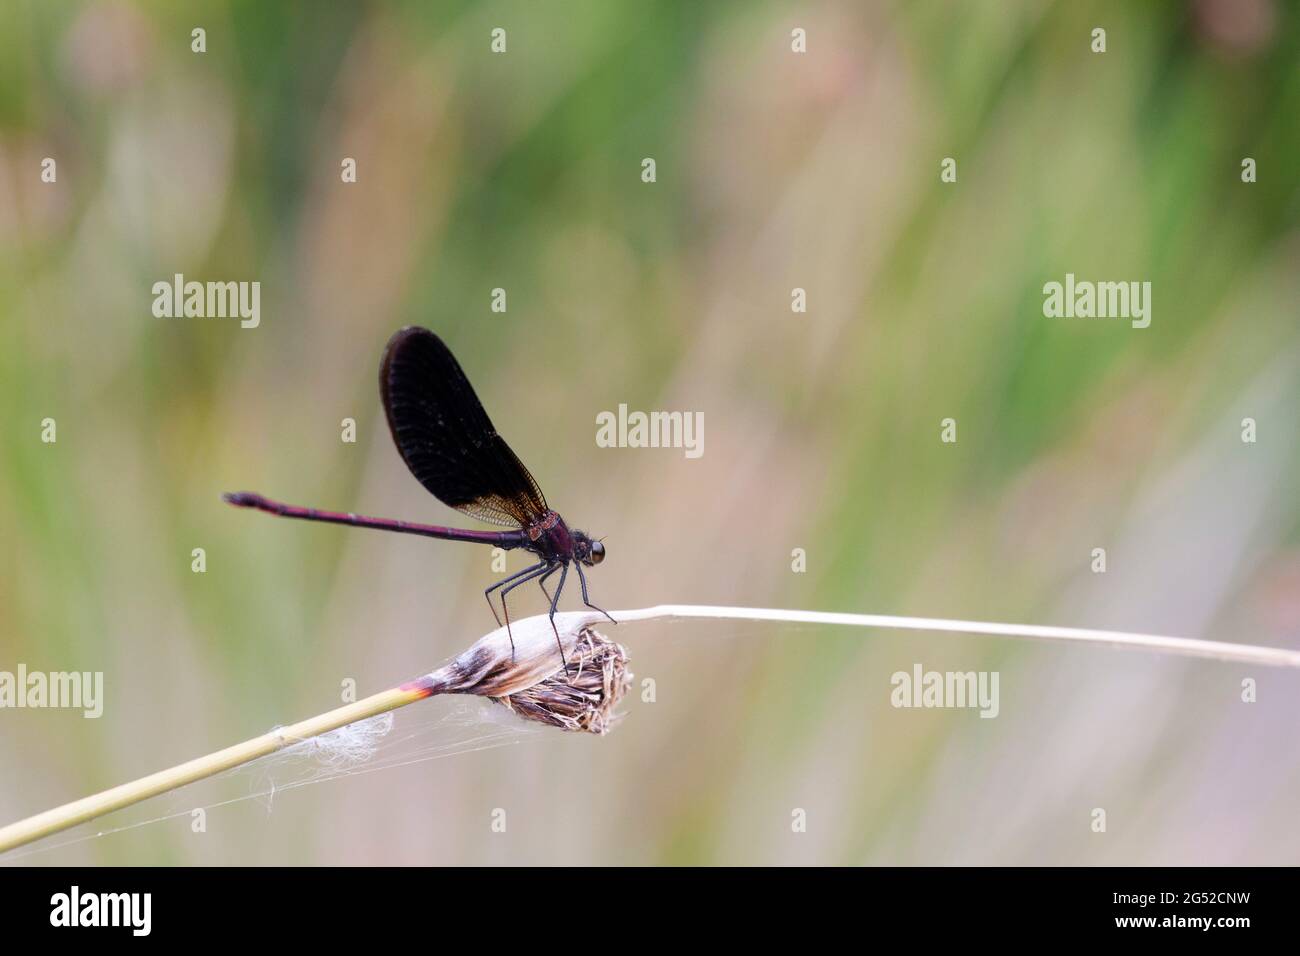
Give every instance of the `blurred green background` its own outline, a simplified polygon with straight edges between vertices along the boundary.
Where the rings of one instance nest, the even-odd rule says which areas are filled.
[[[1293,647],[1300,643],[1300,296],[1300,30],[1294,5],[1259,0],[1182,3],[133,3],[5,2],[0,24],[0,669],[104,671],[104,717],[49,710],[0,711],[0,822],[7,822],[335,706],[345,678],[370,693],[427,670],[490,628],[481,592],[495,578],[486,549],[278,520],[222,505],[220,492],[247,488],[299,504],[441,523],[457,518],[411,479],[390,442],[376,390],[377,359],[390,332],[412,321],[436,329],[454,349],[499,427],[571,523],[609,539],[592,597],[609,609],[672,602],[746,604],[1104,627]],[[1298,863],[1300,677],[1259,668],[949,635],[692,623],[611,629],[629,649],[637,681],[622,726],[603,740],[544,731],[509,746],[371,773],[211,810],[205,834],[183,817],[25,857],[31,863]],[[891,708],[889,677],[913,667],[1001,672],[1001,715]],[[1044,318],[1041,287],[1065,276],[1152,282],[1152,325]],[[261,281],[261,324],[153,317],[151,285],[180,271],[188,279]],[[706,453],[596,447],[595,414],[618,408],[703,411]],[[542,610],[540,592],[521,588],[517,614]],[[397,721],[437,721],[437,699]],[[957,444],[938,441],[944,417],[958,420]],[[357,159],[358,183],[340,183],[342,158]],[[940,183],[942,158],[958,160],[958,182]],[[45,156],[57,158],[57,184],[39,181]],[[339,441],[344,417],[358,421],[357,444]],[[507,30],[507,53],[490,52],[492,28]],[[1257,160],[1258,183],[1241,182],[1242,158]],[[791,312],[792,288],[807,289],[808,312]],[[807,573],[791,572],[791,549],[807,549]],[[807,30],[807,54],[791,52],[792,29]],[[641,182],[642,158],[657,160],[657,183]],[[1089,51],[1096,26],[1107,29],[1107,53]],[[1258,421],[1258,442],[1240,441],[1245,416]],[[194,547],[207,549],[207,573],[190,571]],[[1258,681],[1258,702],[1241,702],[1242,679]],[[489,828],[496,807],[509,811],[507,834]],[[45,417],[57,420],[57,444],[39,440]],[[1096,547],[1107,548],[1107,573],[1089,569]]]

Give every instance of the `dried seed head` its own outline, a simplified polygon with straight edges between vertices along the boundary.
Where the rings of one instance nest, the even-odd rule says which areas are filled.
[[[554,621],[564,648],[563,659],[548,617],[543,615],[512,623],[510,634],[503,627],[483,637],[455,659],[417,682],[429,694],[458,693],[489,697],[523,717],[563,729],[603,734],[616,722],[615,710],[630,683],[626,651],[591,628],[603,616],[584,612],[558,613]]]
[[[616,708],[630,685],[632,674],[627,668],[626,649],[588,627],[583,630],[566,664],[559,671],[540,682],[510,695],[491,698],[524,718],[547,724],[568,731],[581,731],[603,735],[615,725],[621,717]]]

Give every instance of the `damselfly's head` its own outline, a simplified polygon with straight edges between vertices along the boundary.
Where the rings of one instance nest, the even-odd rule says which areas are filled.
[[[575,557],[585,565],[593,566],[602,562],[605,556],[605,547],[601,541],[591,539],[586,533],[574,530],[575,546]]]

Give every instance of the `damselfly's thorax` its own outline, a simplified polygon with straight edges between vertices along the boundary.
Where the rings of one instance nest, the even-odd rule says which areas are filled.
[[[559,526],[563,526],[563,521],[560,515],[555,510],[548,510],[544,515],[529,524],[525,529],[530,541],[537,542],[549,531]]]
[[[526,526],[527,548],[545,558],[561,561],[576,561],[590,567],[603,560],[605,552],[603,544],[590,538],[585,532],[569,528],[557,512],[549,510],[542,517]]]
[[[527,540],[525,547],[546,559],[562,561],[572,560],[576,557],[574,536],[559,514],[553,510],[549,510],[540,517],[526,525],[524,529]]]

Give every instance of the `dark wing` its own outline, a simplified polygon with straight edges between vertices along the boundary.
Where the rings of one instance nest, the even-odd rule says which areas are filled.
[[[381,396],[394,442],[414,477],[443,503],[477,519],[500,525],[525,526],[549,511],[538,484],[495,429],[460,366],[446,345],[432,331],[412,325],[395,333],[386,346],[380,370]]]

